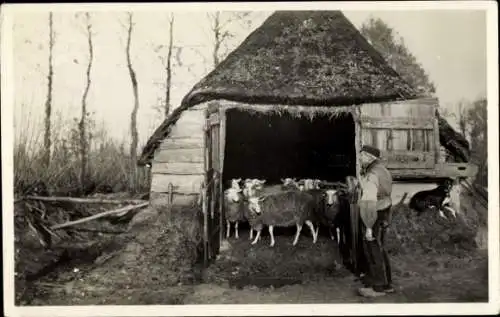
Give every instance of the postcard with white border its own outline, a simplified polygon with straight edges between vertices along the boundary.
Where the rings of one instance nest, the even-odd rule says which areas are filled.
[[[1,11],[2,200],[5,316],[149,316],[442,315],[499,314],[499,307],[498,90],[498,9],[495,1],[366,1],[328,2],[265,2],[4,4]]]

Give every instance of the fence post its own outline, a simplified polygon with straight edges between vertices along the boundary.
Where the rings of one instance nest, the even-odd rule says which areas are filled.
[[[169,205],[172,206],[173,202],[173,197],[174,193],[173,188],[173,184],[171,183],[169,183],[168,188],[168,192],[169,196],[168,201],[169,201]]]

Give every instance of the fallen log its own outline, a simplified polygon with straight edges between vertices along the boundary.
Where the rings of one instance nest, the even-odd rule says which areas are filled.
[[[79,220],[70,221],[65,223],[52,226],[51,229],[55,230],[56,229],[60,229],[78,224],[84,223],[93,220],[105,217],[109,215],[116,214],[123,214],[129,211],[136,209],[145,207],[149,205],[149,201],[141,204],[129,206],[113,210],[107,211],[91,216],[79,219]]]
[[[138,204],[147,202],[147,200],[130,199],[130,200],[105,199],[93,198],[86,198],[64,197],[54,197],[32,196],[27,196],[18,200],[24,199],[44,201],[53,202],[67,202],[78,203],[101,204]]]
[[[122,234],[128,232],[124,230],[111,230],[97,229],[81,228],[75,227],[77,228],[71,228],[70,230],[86,232],[102,233],[111,234]]]

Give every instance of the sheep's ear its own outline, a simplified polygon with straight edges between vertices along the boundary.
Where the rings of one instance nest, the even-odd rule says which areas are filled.
[[[281,178],[280,179],[282,183],[285,183],[285,179]]]
[[[266,198],[266,196],[262,196],[264,197],[259,197],[258,200],[259,202],[263,202]]]

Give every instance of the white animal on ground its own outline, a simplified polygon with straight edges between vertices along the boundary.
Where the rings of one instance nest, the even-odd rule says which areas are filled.
[[[297,229],[293,245],[297,244],[304,223],[310,228],[314,244],[317,240],[317,236],[312,222],[314,209],[314,201],[313,196],[305,192],[297,191],[284,191],[279,193],[268,194],[258,197],[250,197],[248,205],[249,221],[251,225],[257,232],[256,236],[252,244],[256,244],[260,238],[262,227],[267,224],[271,239],[270,247],[275,246],[275,241],[273,232],[274,226],[283,227],[287,227],[295,224]]]
[[[461,193],[461,187],[459,179],[457,179],[453,181],[453,184],[450,190],[448,195],[445,198],[442,205],[442,209],[449,211],[455,219],[457,215],[460,211],[461,205],[460,197]],[[445,216],[444,215],[441,210],[440,212],[441,217]]]
[[[230,238],[230,233],[231,223],[235,222],[235,238],[237,239],[239,238],[239,234],[238,230],[239,222],[244,220],[244,209],[242,190],[234,188],[229,188],[225,190],[224,203],[225,203],[226,219],[226,226],[227,224],[226,233],[226,238]]]

